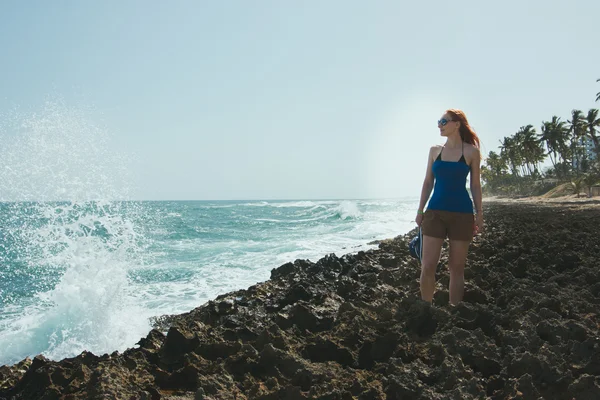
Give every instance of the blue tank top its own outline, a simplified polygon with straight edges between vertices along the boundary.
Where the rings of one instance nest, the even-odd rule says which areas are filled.
[[[470,170],[464,157],[464,143],[463,146],[463,154],[458,162],[444,161],[441,158],[443,148],[431,167],[435,178],[434,191],[428,205],[427,209],[466,213],[473,214],[473,204],[466,187],[466,180]]]

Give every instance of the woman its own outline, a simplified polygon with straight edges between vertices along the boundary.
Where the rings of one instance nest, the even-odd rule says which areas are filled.
[[[456,305],[462,300],[464,291],[464,269],[469,246],[474,235],[483,230],[482,198],[480,178],[480,140],[469,124],[463,111],[449,108],[438,122],[441,136],[447,137],[445,146],[434,146],[430,148],[426,174],[422,189],[416,220],[417,224],[422,230],[423,240],[422,267],[420,279],[421,298],[428,302],[432,301],[435,288],[435,273],[440,257],[443,242],[448,236],[449,242],[449,269],[450,273],[449,298],[451,304]],[[472,201],[466,188],[466,180],[469,173]],[[425,212],[424,207],[433,189],[434,190]]]

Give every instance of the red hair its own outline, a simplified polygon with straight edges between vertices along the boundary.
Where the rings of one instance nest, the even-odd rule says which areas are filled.
[[[465,114],[462,110],[456,109],[449,109],[445,112],[450,115],[453,121],[459,121],[460,125],[459,132],[463,141],[472,145],[476,147],[476,148],[480,148],[480,140],[476,133],[470,125]]]

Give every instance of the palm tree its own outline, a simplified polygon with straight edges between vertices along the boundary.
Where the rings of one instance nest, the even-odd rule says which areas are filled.
[[[514,161],[517,166],[520,167],[522,176],[526,176],[527,172],[526,161],[524,155],[525,153],[522,145],[523,141],[523,135],[521,131],[519,131],[512,136],[513,142],[512,154],[511,154]]]
[[[495,192],[497,188],[502,187],[503,183],[505,183],[507,168],[506,162],[495,152],[491,151],[485,161],[485,165],[482,165],[481,170],[481,175],[482,179],[485,183],[485,189],[491,193]]]
[[[592,197],[592,186],[593,186],[598,182],[600,177],[597,175],[592,173],[588,173],[590,174],[585,175],[581,180],[584,187],[587,188],[588,197]]]
[[[529,174],[532,175],[538,171],[539,162],[543,161],[544,153],[542,146],[542,141],[537,136],[535,128],[531,125],[526,125],[528,126],[521,127],[517,134],[520,139],[523,158]]]
[[[539,137],[542,142],[545,143],[549,157],[555,169],[558,157],[557,152],[559,151],[557,138],[554,136],[554,132],[552,128],[552,123],[547,121],[543,121],[541,128],[541,133]]]
[[[585,155],[582,151],[583,147],[583,139],[585,135],[585,131],[583,114],[581,110],[574,109],[572,112],[572,116],[571,120],[566,121],[570,124],[569,129],[570,134],[571,132],[571,147],[575,161],[575,167],[578,172],[580,172],[584,163],[585,165]]]
[[[486,161],[488,167],[490,171],[494,176],[499,177],[505,174],[507,169],[506,162],[496,153],[490,150],[488,157]]]
[[[590,109],[588,112],[585,123],[585,128],[588,134],[594,145],[594,150],[596,154],[596,162],[600,167],[600,137],[598,136],[600,128],[600,118],[598,117],[599,109]]]
[[[502,141],[500,141],[500,156],[507,166],[509,166],[510,170],[512,174],[516,175],[515,167],[509,155],[512,150],[512,140],[508,137],[504,137]]]
[[[517,142],[517,138],[513,136],[514,137],[505,137],[501,143],[501,147],[500,156],[510,168],[511,172],[514,176],[520,177],[519,168],[522,164],[522,159],[521,155],[519,151],[519,145]]]
[[[600,101],[600,92],[598,92],[597,95],[597,96],[595,101],[597,101],[595,102]],[[598,78],[596,82],[600,82],[600,78],[599,80]]]
[[[571,187],[573,191],[573,194],[576,194],[579,199],[580,195],[580,194],[582,190],[585,186],[583,178],[575,178],[571,183]]]
[[[568,144],[570,137],[569,129],[566,125],[566,121],[561,121],[560,117],[553,116],[551,121],[543,121],[541,127],[541,133],[539,137],[540,142],[546,143],[547,152],[553,165],[553,169],[557,178],[562,179],[567,175],[570,169],[568,161],[571,159],[571,153]],[[540,156],[540,161],[543,161],[544,156]]]
[[[551,121],[544,121],[542,124],[542,132],[541,139],[545,142],[552,162],[552,154],[554,157],[554,165],[558,164],[560,157],[560,162],[564,162],[568,160],[569,154],[567,143],[569,135],[569,132],[565,121],[561,121],[559,117],[553,116]]]

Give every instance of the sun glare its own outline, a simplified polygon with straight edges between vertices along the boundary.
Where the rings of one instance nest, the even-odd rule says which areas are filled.
[[[435,122],[448,106],[438,100],[432,100],[435,96],[414,96],[408,99],[400,101],[381,112],[381,118],[373,124],[373,130],[365,153],[367,158],[366,165],[365,187],[371,197],[379,197],[392,198],[418,196],[426,167],[428,150],[431,145],[443,143]]]

